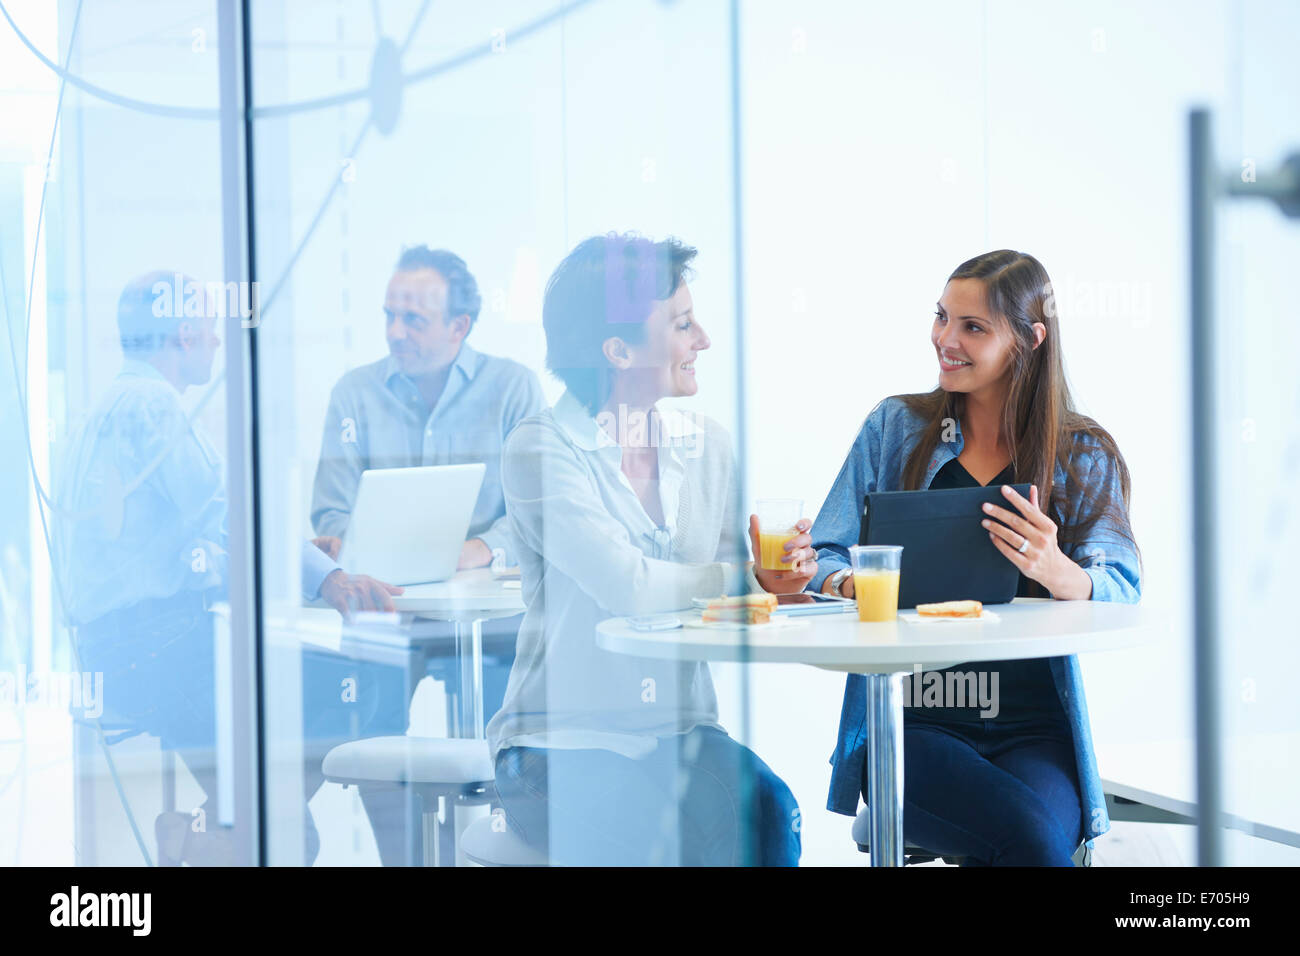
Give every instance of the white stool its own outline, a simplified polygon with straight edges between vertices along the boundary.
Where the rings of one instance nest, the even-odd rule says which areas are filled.
[[[852,836],[860,852],[865,853],[870,853],[870,836],[869,809],[863,806],[852,824]],[[940,858],[939,854],[908,844],[904,846],[904,865],[908,865],[927,862]],[[944,857],[945,862],[955,863],[956,858]]]
[[[384,736],[353,741],[334,747],[324,758],[322,770],[326,780],[346,786],[385,788],[408,786],[420,797],[422,806],[422,837],[425,866],[442,866],[439,832],[439,802],[446,797],[448,822],[454,827],[455,806],[490,803],[494,792],[494,776],[487,741],[480,739],[438,738],[406,736]],[[455,865],[454,853],[449,865]]]
[[[550,865],[546,855],[525,843],[519,836],[504,826],[504,817],[495,812],[491,817],[476,820],[466,828],[462,837],[461,846],[466,858],[483,866],[506,867],[542,867]]]

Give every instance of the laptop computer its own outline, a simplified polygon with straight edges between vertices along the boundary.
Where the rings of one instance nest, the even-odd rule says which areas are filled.
[[[454,575],[486,469],[483,463],[367,470],[363,471],[349,525],[343,536],[339,562],[349,573],[362,573],[397,586],[447,580]]]
[[[998,551],[980,521],[986,517],[981,507],[985,501],[1015,511],[998,486],[872,493],[865,495],[859,538],[860,545],[902,545],[898,608],[952,600],[977,600],[985,604],[1009,603],[1016,594],[1020,570]],[[1029,483],[1011,485],[1027,500],[1031,494]]]

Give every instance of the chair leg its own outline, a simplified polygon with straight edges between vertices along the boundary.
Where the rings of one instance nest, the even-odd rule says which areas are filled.
[[[459,829],[459,822],[457,818],[459,807],[457,799],[450,795],[444,797],[444,813],[441,831],[440,852],[446,866],[455,867],[460,865],[457,852]]]
[[[146,865],[150,867],[154,866],[155,862],[149,851],[124,789],[101,724],[95,720],[93,727],[96,740],[101,750],[120,804],[125,814],[132,833]]]
[[[175,752],[171,750],[163,749],[161,754],[162,764],[163,812],[176,812],[176,762],[177,758]]]
[[[442,866],[441,829],[439,817],[439,809],[440,797],[434,793],[423,797],[422,832],[423,866],[436,867]]]

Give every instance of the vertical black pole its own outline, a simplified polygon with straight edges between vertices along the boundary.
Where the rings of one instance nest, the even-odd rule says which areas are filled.
[[[244,328],[237,313],[226,321],[226,353],[227,496],[229,537],[229,649],[231,748],[235,837],[241,864],[266,863],[265,771],[262,702],[260,554],[258,502],[258,456],[256,366],[256,327]],[[220,138],[222,187],[223,267],[226,281],[252,282],[256,279],[253,248],[251,87],[249,5],[247,0],[221,0],[217,5],[219,40]]]
[[[1189,114],[1190,265],[1193,506],[1192,522],[1196,736],[1196,782],[1198,817],[1198,865],[1223,866],[1222,836],[1220,662],[1218,632],[1218,608],[1217,455],[1216,359],[1214,317],[1214,205],[1216,197],[1216,168],[1209,110],[1197,109]]]
[[[737,368],[736,375],[736,443],[738,515],[746,516],[746,530],[742,540],[748,541],[746,472],[747,468],[746,362],[743,209],[740,14],[739,0],[730,0],[730,96],[732,152],[733,268]],[[755,843],[757,831],[757,795],[754,776],[747,768],[742,771],[739,783],[741,795],[739,818],[742,866],[751,866],[758,862]],[[748,745],[752,725],[750,714],[751,703],[748,631],[744,630],[741,648],[741,740]],[[747,556],[744,548],[732,560],[742,566]]]

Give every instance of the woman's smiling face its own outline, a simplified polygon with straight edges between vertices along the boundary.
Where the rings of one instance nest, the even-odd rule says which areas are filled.
[[[695,361],[698,353],[710,347],[711,342],[706,332],[695,318],[692,297],[684,280],[668,299],[658,301],[646,321],[643,344],[629,346],[630,360],[623,374],[637,383],[636,391],[652,402],[664,397],[678,397],[694,395],[698,390],[695,369]]]
[[[939,384],[945,391],[971,393],[1001,382],[1010,370],[1014,346],[1014,337],[1006,321],[991,314],[986,306],[984,284],[978,279],[953,279],[948,282],[938,303],[931,335],[940,369]]]

